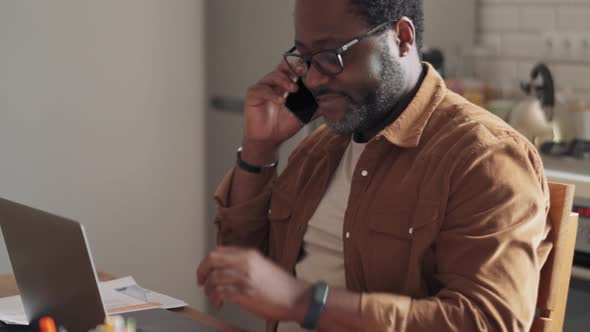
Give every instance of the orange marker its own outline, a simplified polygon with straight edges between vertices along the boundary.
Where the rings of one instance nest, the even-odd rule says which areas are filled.
[[[57,329],[54,320],[50,317],[44,317],[40,319],[39,324],[39,325],[41,332],[57,332]]]

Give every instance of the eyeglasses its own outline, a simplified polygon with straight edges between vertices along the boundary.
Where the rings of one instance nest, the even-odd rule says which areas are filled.
[[[341,73],[344,68],[344,64],[342,54],[352,47],[368,37],[378,32],[384,27],[395,22],[395,19],[381,24],[373,28],[367,32],[353,39],[338,49],[326,50],[319,51],[305,56],[299,53],[293,53],[296,51],[296,47],[292,47],[290,50],[283,54],[283,57],[293,72],[299,77],[305,76],[313,64],[315,69],[325,75],[331,76],[335,76]]]

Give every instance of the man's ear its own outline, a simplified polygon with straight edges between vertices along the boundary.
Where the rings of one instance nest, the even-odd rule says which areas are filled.
[[[411,51],[415,43],[415,27],[412,21],[408,18],[404,16],[397,21],[394,28],[395,31],[396,41],[400,51],[400,56],[403,57],[407,56]]]

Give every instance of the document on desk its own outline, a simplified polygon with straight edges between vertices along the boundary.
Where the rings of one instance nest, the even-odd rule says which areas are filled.
[[[140,287],[132,277],[122,278],[100,283],[99,288],[101,296],[107,315],[113,315],[156,308],[171,309],[187,306],[186,302]],[[0,321],[10,324],[27,325],[29,322],[26,316],[25,311],[20,296],[13,296],[11,297],[0,298]]]
[[[140,306],[136,309],[149,309],[154,308],[173,309],[189,305],[183,301],[176,299],[172,297],[143,288],[137,284],[133,277],[126,277],[105,282],[100,283],[100,289],[104,304],[108,314],[115,313],[121,313],[133,311],[137,311],[133,306]],[[107,304],[107,299],[111,299],[114,301]],[[118,302],[123,299],[127,301]],[[124,308],[130,306],[132,308]]]
[[[0,320],[8,324],[27,325],[28,321],[26,317],[25,312],[20,296],[12,296],[8,297],[0,298]]]

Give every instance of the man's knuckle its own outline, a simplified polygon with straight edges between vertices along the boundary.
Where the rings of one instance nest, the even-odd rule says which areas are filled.
[[[250,248],[248,249],[247,250],[247,254],[250,259],[254,259],[257,258],[258,254],[258,251],[256,249]]]

